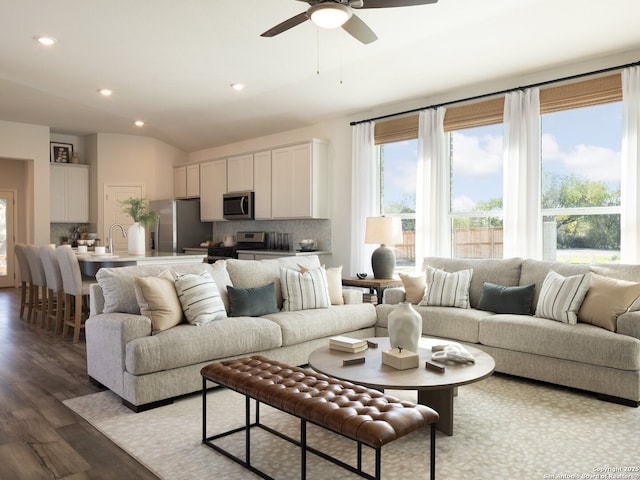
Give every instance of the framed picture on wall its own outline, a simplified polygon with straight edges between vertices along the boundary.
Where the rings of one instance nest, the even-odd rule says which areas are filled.
[[[53,142],[50,142],[50,162],[57,163],[70,163],[73,152],[73,144]]]

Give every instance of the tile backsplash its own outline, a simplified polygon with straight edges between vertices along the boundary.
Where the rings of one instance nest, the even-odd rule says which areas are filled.
[[[213,241],[218,242],[222,241],[224,235],[235,234],[240,231],[259,231],[283,233],[289,233],[290,250],[294,250],[299,248],[299,242],[304,239],[312,239],[316,241],[316,249],[330,251],[332,247],[331,242],[331,221],[327,219],[311,219],[309,220],[239,220],[213,223]]]

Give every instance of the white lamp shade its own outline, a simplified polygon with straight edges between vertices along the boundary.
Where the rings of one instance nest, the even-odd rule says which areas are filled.
[[[402,228],[401,219],[398,217],[367,217],[366,221],[365,242],[367,244],[385,244],[390,245],[403,243]]]
[[[349,20],[352,15],[352,10],[346,5],[335,3],[319,3],[309,8],[307,14],[313,23],[320,27],[330,29],[340,27]]]

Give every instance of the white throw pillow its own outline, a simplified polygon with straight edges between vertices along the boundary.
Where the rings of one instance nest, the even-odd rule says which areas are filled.
[[[438,269],[427,266],[425,271],[426,275],[426,289],[423,298],[418,305],[425,306],[445,306],[461,308],[465,309],[469,308],[469,288],[473,272],[472,268],[451,273]]]
[[[280,277],[283,300],[283,311],[291,311],[321,308],[327,308],[331,305],[325,270],[322,266],[309,269],[303,273],[295,270],[283,268],[280,269]]]
[[[326,268],[323,264],[322,268],[324,268],[328,287],[331,305],[344,305],[344,299],[342,289],[342,272],[343,268],[342,265],[338,267]],[[303,273],[309,269],[309,268],[301,264],[298,264],[299,269]]]
[[[588,291],[590,282],[590,274],[584,274],[565,277],[552,270],[546,275],[541,288],[535,314],[536,316],[571,324],[577,324],[577,314],[584,299]]]
[[[203,325],[218,319],[227,318],[226,310],[215,282],[209,273],[205,271],[198,275],[194,274],[180,274],[176,275],[175,286],[185,317],[189,323],[197,325]]]

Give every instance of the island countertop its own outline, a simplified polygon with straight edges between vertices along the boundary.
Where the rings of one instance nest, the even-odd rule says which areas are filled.
[[[97,255],[92,252],[84,254],[77,254],[77,258],[79,262],[82,273],[87,276],[94,277],[98,270],[103,267],[120,267],[138,265],[161,264],[166,264],[203,263],[207,256],[206,252],[201,254],[191,254],[168,252],[162,252],[150,251],[145,253],[145,255],[130,255],[125,252],[120,253],[116,251],[115,255],[106,254],[102,255]]]

